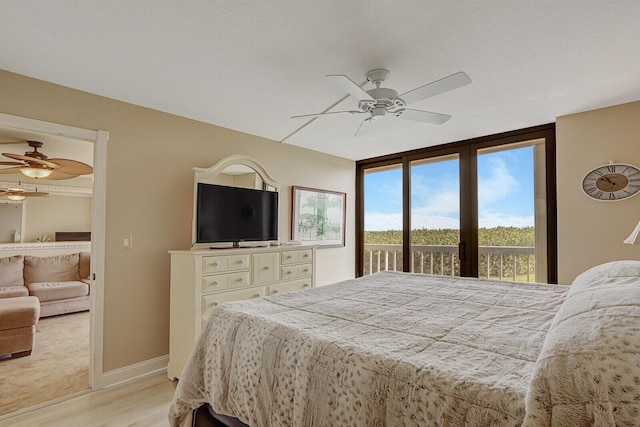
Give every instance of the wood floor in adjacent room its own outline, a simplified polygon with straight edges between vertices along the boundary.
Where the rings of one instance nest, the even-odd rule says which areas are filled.
[[[85,427],[124,427],[133,426],[156,427],[168,427],[168,415],[169,407],[177,382],[172,382],[167,379],[166,373],[162,372],[121,385],[106,389],[87,393],[59,403],[35,410],[15,417],[0,421],[0,427],[35,427],[39,426],[56,427],[80,426]]]

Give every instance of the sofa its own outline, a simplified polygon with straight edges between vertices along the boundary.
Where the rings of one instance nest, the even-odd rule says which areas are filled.
[[[0,298],[11,298],[29,296],[37,297],[40,303],[40,317],[90,310],[90,254],[85,251],[73,254],[44,257],[21,255],[0,258]]]

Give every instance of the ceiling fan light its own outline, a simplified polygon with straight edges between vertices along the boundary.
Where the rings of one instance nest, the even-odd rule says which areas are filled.
[[[25,199],[26,197],[26,196],[19,194],[10,194],[6,196],[9,200],[16,201],[21,201]]]
[[[21,167],[20,172],[24,175],[28,177],[37,179],[40,178],[45,178],[51,175],[52,171],[48,169],[33,167]]]

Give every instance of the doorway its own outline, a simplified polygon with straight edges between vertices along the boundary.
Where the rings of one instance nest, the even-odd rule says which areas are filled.
[[[105,231],[106,190],[106,145],[109,136],[107,131],[85,129],[0,113],[0,132],[22,139],[36,139],[45,137],[60,140],[77,141],[93,144],[93,193],[91,207],[91,277],[91,297],[89,347],[89,389],[96,389],[101,388],[103,384],[102,365],[103,322]]]

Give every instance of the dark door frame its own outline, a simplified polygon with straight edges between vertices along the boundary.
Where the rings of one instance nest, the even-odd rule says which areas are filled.
[[[557,283],[557,225],[555,123],[543,125],[441,145],[356,161],[356,261],[356,278],[364,274],[364,176],[367,169],[396,165],[402,166],[403,186],[403,253],[410,254],[410,214],[411,210],[410,201],[411,197],[410,168],[411,161],[458,153],[460,165],[460,238],[466,253],[465,259],[460,261],[461,275],[465,276],[478,277],[478,199],[477,176],[477,153],[479,149],[539,139],[543,139],[545,143],[547,246],[547,283]],[[410,271],[410,257],[403,255],[403,271]]]

